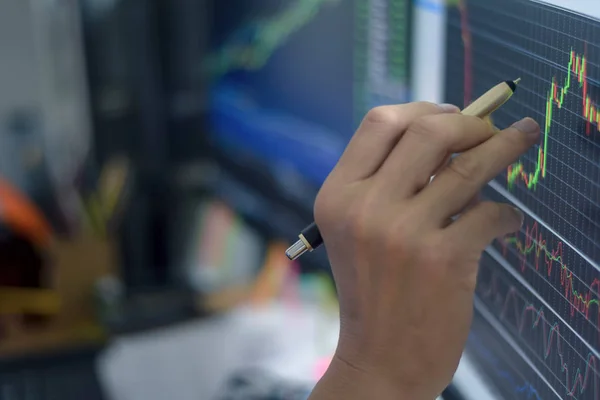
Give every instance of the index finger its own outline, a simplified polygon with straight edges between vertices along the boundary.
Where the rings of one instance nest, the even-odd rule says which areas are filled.
[[[346,182],[352,182],[366,179],[373,175],[385,161],[408,127],[415,120],[428,114],[452,113],[460,111],[458,107],[450,105],[438,105],[426,102],[416,102],[399,105],[392,105],[376,107],[367,113],[360,126],[352,138],[331,174]]]
[[[539,139],[540,127],[532,118],[525,118],[512,126],[496,134],[492,138],[478,146],[458,156],[434,179],[432,183],[416,196],[417,203],[432,217],[433,223],[440,224],[460,212],[473,197],[481,190],[482,186],[489,182],[532,146]]]

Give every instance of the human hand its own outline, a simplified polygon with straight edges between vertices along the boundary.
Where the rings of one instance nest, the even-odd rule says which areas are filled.
[[[457,107],[420,103],[403,105],[378,107],[369,112],[317,196],[314,212],[331,264],[339,295],[341,326],[338,348],[330,369],[314,391],[312,399],[338,398],[417,399],[432,400],[448,385],[457,367],[470,327],[478,263],[483,250],[495,238],[519,230],[524,216],[510,205],[487,202],[473,203],[481,188],[515,160],[539,139],[538,123],[528,118],[497,134],[492,127],[478,118],[461,115]],[[448,155],[461,153],[448,164]]]

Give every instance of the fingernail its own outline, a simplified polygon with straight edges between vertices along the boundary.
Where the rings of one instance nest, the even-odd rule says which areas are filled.
[[[513,124],[513,128],[515,128],[523,133],[527,135],[533,136],[537,136],[540,131],[540,126],[536,121],[531,118],[527,117]]]
[[[443,104],[439,104],[438,107],[440,107],[444,112],[449,113],[455,113],[460,112],[460,108],[452,104],[445,103]]]
[[[524,221],[524,213],[519,209],[515,207],[513,207],[513,209],[519,218],[521,222],[521,226],[523,225]]]

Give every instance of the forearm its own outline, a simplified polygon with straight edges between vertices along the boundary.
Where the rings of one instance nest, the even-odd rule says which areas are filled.
[[[334,358],[330,367],[326,373],[316,386],[308,400],[362,400],[367,399],[388,400],[402,400],[406,399],[415,400],[419,398],[410,394],[409,391],[394,384],[390,384],[377,376],[357,369],[339,359]]]

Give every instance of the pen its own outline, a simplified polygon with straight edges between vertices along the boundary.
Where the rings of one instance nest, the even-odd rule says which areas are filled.
[[[516,90],[517,86],[521,79],[519,78],[513,81],[505,81],[498,84],[489,90],[484,94],[460,112],[464,115],[475,116],[481,118],[486,118],[503,105],[507,101],[510,99]]]
[[[486,118],[509,100],[516,90],[517,86],[521,79],[519,78],[513,81],[505,81],[498,84],[492,88],[460,112],[464,115],[475,116],[479,118]],[[296,260],[305,253],[313,251],[323,243],[323,239],[315,222],[313,222],[302,230],[298,236],[298,240],[286,250],[285,254],[291,260]]]

